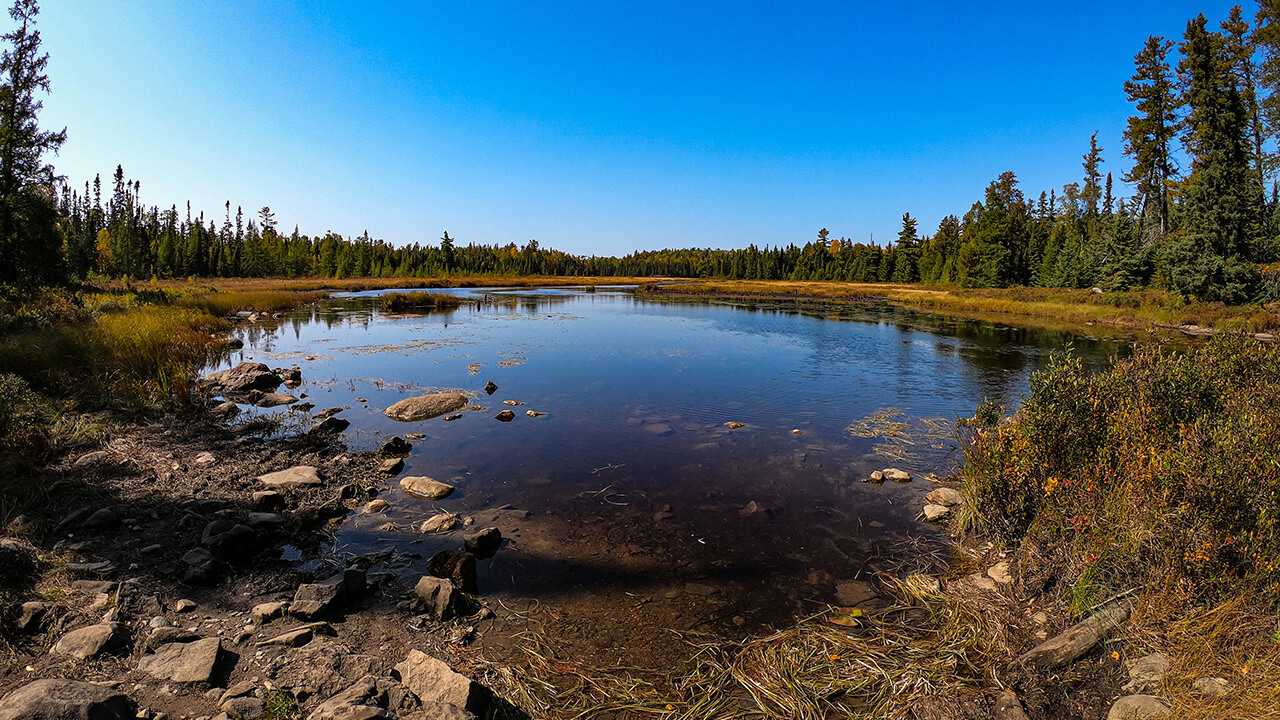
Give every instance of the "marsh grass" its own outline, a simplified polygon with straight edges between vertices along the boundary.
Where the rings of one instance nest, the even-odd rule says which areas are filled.
[[[456,308],[464,303],[463,299],[446,293],[436,293],[424,291],[392,292],[380,296],[379,301],[381,309],[386,312],[398,312],[437,309]]]
[[[980,696],[996,667],[1008,657],[1010,649],[1003,645],[1005,617],[974,602],[947,595],[932,594],[884,575],[882,590],[893,603],[887,608],[867,612],[862,626],[838,626],[826,622],[834,607],[783,631],[737,643],[680,637],[696,650],[687,670],[663,676],[624,668],[603,669],[584,666],[558,652],[544,636],[527,635],[524,647],[525,663],[498,667],[499,689],[510,700],[542,717],[573,718],[606,717],[657,717],[684,720],[717,720],[725,718],[794,718],[801,720],[841,717],[901,718],[925,698],[963,699]]]

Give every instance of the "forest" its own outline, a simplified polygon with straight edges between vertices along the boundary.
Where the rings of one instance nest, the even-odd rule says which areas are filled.
[[[1084,143],[1079,181],[1028,196],[1012,171],[1000,173],[966,211],[945,216],[931,234],[922,234],[916,219],[906,212],[896,241],[881,245],[831,237],[824,227],[809,241],[739,249],[669,249],[637,252],[621,257],[579,256],[540,247],[535,239],[520,245],[461,244],[445,232],[437,245],[402,245],[369,236],[312,235],[283,230],[267,205],[249,214],[227,202],[216,216],[173,204],[166,208],[144,203],[140,184],[117,166],[106,189],[100,176],[78,188],[40,163],[41,152],[57,149],[67,135],[37,129],[35,91],[49,89],[37,33],[28,22],[5,38],[14,47],[4,55],[7,97],[30,122],[6,136],[17,151],[0,147],[0,282],[65,282],[97,277],[422,277],[448,275],[652,276],[916,283],[972,287],[1042,286],[1122,290],[1155,286],[1197,300],[1243,303],[1277,299],[1269,266],[1280,252],[1280,187],[1274,178],[1280,156],[1273,141],[1280,129],[1280,2],[1264,0],[1250,23],[1240,5],[1215,30],[1202,15],[1189,21],[1179,41],[1150,36],[1134,58],[1134,74],[1121,86],[1133,109],[1124,134],[1124,153],[1132,165],[1118,181],[1133,194],[1120,196],[1111,173],[1102,174],[1103,152],[1095,134]]]

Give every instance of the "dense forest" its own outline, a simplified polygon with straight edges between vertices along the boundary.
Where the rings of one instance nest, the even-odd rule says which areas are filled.
[[[133,278],[207,276],[430,276],[446,274],[513,274],[706,277],[946,284],[968,287],[1044,286],[1049,287],[1164,288],[1190,298],[1238,303],[1271,298],[1268,266],[1280,252],[1280,189],[1273,180],[1280,158],[1273,139],[1280,133],[1280,0],[1263,0],[1251,23],[1240,5],[1214,30],[1203,15],[1189,21],[1180,42],[1151,36],[1135,57],[1135,71],[1122,88],[1134,109],[1123,138],[1131,167],[1119,180],[1136,192],[1118,197],[1112,174],[1102,172],[1103,152],[1095,134],[1084,142],[1080,180],[1028,198],[1013,171],[999,174],[966,212],[945,216],[931,235],[924,235],[908,212],[896,241],[883,246],[830,237],[826,228],[806,243],[736,249],[673,249],[639,252],[619,258],[577,256],[538,246],[459,244],[445,232],[437,245],[396,245],[373,237],[314,236],[282,231],[268,206],[249,214],[228,202],[214,218],[182,206],[147,206],[140,185],[117,167],[106,190],[100,177],[75,188],[39,162],[41,153],[59,146],[66,134],[41,132],[35,124],[35,91],[49,89],[34,23],[35,0],[18,0],[12,14],[22,27],[4,37],[11,45],[0,64],[7,92],[0,102],[16,104],[14,117],[29,119],[18,134],[19,152],[0,151],[0,281],[81,279],[96,275]],[[12,145],[13,133],[0,133]]]

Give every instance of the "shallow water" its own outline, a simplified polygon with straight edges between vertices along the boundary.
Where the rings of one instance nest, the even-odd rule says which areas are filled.
[[[1125,340],[1028,330],[875,306],[829,306],[780,301],[724,303],[650,302],[620,289],[454,290],[474,302],[448,312],[385,315],[368,292],[325,301],[316,309],[239,330],[247,345],[229,364],[251,359],[276,367],[301,366],[304,391],[319,409],[344,405],[349,446],[369,450],[395,434],[420,433],[403,475],[426,475],[458,486],[455,496],[436,502],[409,498],[392,481],[381,496],[392,504],[388,512],[350,517],[338,534],[339,550],[353,555],[392,547],[408,555],[396,570],[411,578],[437,550],[459,548],[463,532],[425,537],[411,527],[438,511],[457,512],[501,529],[508,543],[494,559],[480,562],[481,592],[490,597],[565,603],[605,597],[642,598],[649,623],[729,631],[775,625],[833,602],[839,582],[856,576],[869,559],[900,552],[904,541],[936,538],[940,531],[918,519],[929,473],[949,474],[958,456],[947,425],[987,398],[1013,407],[1027,388],[1029,374],[1070,343],[1090,365],[1101,366],[1128,347]],[[399,423],[381,411],[406,396],[439,389],[463,391],[473,399],[460,419]],[[910,485],[864,483],[873,469],[900,467],[916,476]],[[510,423],[493,418],[505,408],[517,413]],[[500,388],[490,397],[481,390],[490,379]],[[893,427],[902,433],[863,437]],[[762,512],[742,513],[753,500]]]

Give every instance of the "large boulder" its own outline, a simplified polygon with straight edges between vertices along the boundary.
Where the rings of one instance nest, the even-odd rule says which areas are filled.
[[[455,393],[431,393],[424,395],[404,399],[387,408],[383,413],[388,417],[395,420],[407,422],[429,419],[443,415],[466,406],[468,402],[467,396]]]
[[[27,684],[0,699],[0,720],[131,720],[134,715],[127,697],[117,690],[85,682],[61,679],[41,679]]]
[[[242,393],[254,390],[267,391],[274,391],[284,380],[266,365],[261,363],[244,362],[232,368],[216,372],[202,379],[203,384],[230,393]]]
[[[207,683],[211,681],[222,650],[220,638],[208,638],[188,643],[173,643],[162,646],[155,654],[146,656],[139,662],[138,669],[158,679],[184,683]]]
[[[452,671],[448,665],[414,648],[403,662],[396,666],[395,670],[403,684],[425,703],[442,703],[462,708],[479,716],[483,716],[492,696],[488,689],[472,681],[465,676]]]

